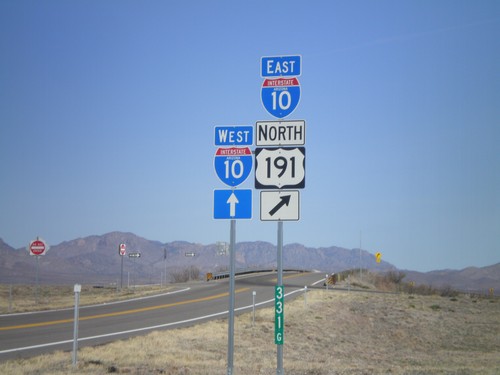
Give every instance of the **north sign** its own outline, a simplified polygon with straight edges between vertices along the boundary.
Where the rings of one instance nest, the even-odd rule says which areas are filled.
[[[291,114],[296,108],[300,100],[300,83],[296,77],[289,78],[265,79],[262,85],[261,98],[262,103],[266,110],[273,116],[279,118],[283,118]]]
[[[290,121],[262,121],[256,122],[255,132],[256,142],[256,146],[275,146],[298,145],[305,145],[305,120],[292,120]]]
[[[253,163],[252,152],[249,147],[232,147],[228,148],[218,148],[215,155],[214,164],[216,173],[220,180],[227,185],[233,187],[237,186],[244,182],[251,173]]]
[[[255,148],[255,189],[300,189],[305,187],[305,147],[282,147],[278,148]]]
[[[214,190],[214,219],[252,219],[252,189],[227,189],[225,190]]]
[[[215,126],[215,146],[248,146],[253,145],[253,126]]]

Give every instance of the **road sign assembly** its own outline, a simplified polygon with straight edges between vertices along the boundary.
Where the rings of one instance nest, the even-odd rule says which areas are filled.
[[[262,121],[256,122],[255,137],[256,135],[256,146],[275,146],[298,145],[305,145],[305,120],[290,120],[288,121]]]
[[[218,148],[215,155],[214,162],[215,171],[220,180],[227,185],[234,187],[239,185],[244,182],[251,173],[253,161],[252,152],[249,147],[232,147],[228,148]]]
[[[277,284],[275,288],[275,343],[277,347],[277,375],[283,375],[284,309],[283,264],[283,220],[299,220],[300,206],[300,191],[284,189],[301,189],[305,187],[305,147],[283,147],[287,146],[305,146],[305,120],[291,120],[289,121],[257,121],[255,130],[256,146],[266,146],[255,148],[255,189],[279,189],[261,191],[260,198],[260,218],[264,221],[277,221]],[[301,95],[300,84],[297,77],[301,75],[302,67],[302,60],[301,55],[295,56],[277,56],[261,58],[261,76],[264,80],[261,91],[261,100],[264,107],[269,114],[280,119],[289,115],[297,108]]]
[[[227,189],[225,190],[214,190],[214,219],[252,219],[252,189]]]
[[[227,375],[233,375],[234,339],[236,219],[252,219],[252,190],[235,188],[246,180],[253,167],[253,154],[255,155],[255,176],[254,185],[256,189],[264,189],[260,195],[261,221],[277,221],[277,284],[275,288],[275,344],[277,344],[277,375],[283,375],[284,296],[283,277],[283,221],[299,220],[300,208],[300,194],[298,190],[286,190],[305,188],[305,120],[276,121],[256,121],[254,133],[252,127],[244,126],[215,126],[214,143],[218,148],[215,155],[214,166],[218,178],[232,189],[214,189],[213,219],[230,219],[229,286]],[[302,57],[298,55],[261,57],[261,76],[264,80],[261,89],[261,102],[268,113],[279,119],[289,116],[298,106],[301,96],[301,87],[298,79],[302,71]],[[248,146],[252,146],[255,138],[257,148],[252,152]]]
[[[299,203],[299,190],[287,190],[271,191],[265,190],[260,192],[260,221],[298,221],[300,212]]]
[[[248,146],[253,145],[253,126],[215,126],[215,146]]]

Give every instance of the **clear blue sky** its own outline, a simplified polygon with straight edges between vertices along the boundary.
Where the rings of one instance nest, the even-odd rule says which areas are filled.
[[[489,265],[500,261],[500,1],[244,1],[42,1],[2,0],[0,8],[0,237],[13,247],[23,247],[38,234],[53,245],[70,239],[115,231],[129,231],[146,238],[164,242],[183,240],[205,244],[229,240],[229,220],[213,220],[213,190],[225,187],[214,172],[214,125],[254,125],[256,121],[274,119],[261,105],[260,57],[302,54],[301,102],[289,119],[306,119],[306,188],[301,191],[301,220],[284,224],[284,242],[316,247],[338,246],[356,248],[382,252],[383,258],[399,267],[423,271]],[[237,241],[276,241],[276,223],[259,221],[259,193],[254,191],[253,219],[237,221]],[[253,175],[240,187],[253,188]]]

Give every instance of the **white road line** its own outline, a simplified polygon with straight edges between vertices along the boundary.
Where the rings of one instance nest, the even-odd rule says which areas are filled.
[[[118,304],[133,301],[143,300],[174,294],[187,291],[192,288],[188,287],[187,288],[175,291],[159,294],[123,300],[103,303],[99,304],[89,305],[80,306],[80,309],[103,306]],[[6,314],[1,314],[0,317],[15,316],[37,314],[62,311],[74,310],[74,307],[67,308],[48,310],[43,310],[37,311],[16,313]]]

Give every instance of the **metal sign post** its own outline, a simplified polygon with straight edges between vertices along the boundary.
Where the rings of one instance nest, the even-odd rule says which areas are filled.
[[[236,220],[232,219],[230,222],[230,273],[229,296],[229,311],[228,334],[228,356],[227,361],[228,365],[227,370],[227,375],[233,375],[234,341],[234,322],[235,292],[235,246],[236,224]]]
[[[277,375],[284,375],[283,361],[284,321],[284,299],[283,276],[283,222],[278,220],[277,233],[277,267],[278,269],[276,293],[276,318],[281,318],[281,321],[275,323],[280,323],[280,330],[276,326],[276,334],[275,341],[277,344]],[[281,306],[277,305],[279,304],[281,298]],[[278,339],[278,334],[280,335],[279,340]],[[281,290],[281,297],[279,294]],[[281,307],[281,313],[279,309]]]
[[[120,290],[122,290],[123,286],[123,259],[126,253],[126,244],[122,243],[123,244],[119,244],[119,254],[121,258],[121,271],[120,286]]]
[[[252,326],[256,325],[255,324],[255,307],[256,301],[255,303],[256,297],[256,291],[253,291],[252,294],[252,307],[253,305],[252,312]]]
[[[123,261],[124,257],[122,255],[121,258],[121,271],[120,286],[120,290],[124,289],[123,288],[123,269],[124,259]]]
[[[165,283],[165,287],[167,287],[167,250],[168,249],[164,248],[164,267]]]
[[[36,260],[36,278],[35,295],[35,303],[38,304],[39,298],[38,299],[39,291],[38,293],[39,285],[39,260],[40,256],[35,256]]]
[[[79,284],[75,284],[74,287],[75,298],[74,319],[74,335],[73,346],[72,361],[73,367],[76,367],[77,361],[78,339],[78,334],[79,312],[79,298],[81,290],[81,285]]]

